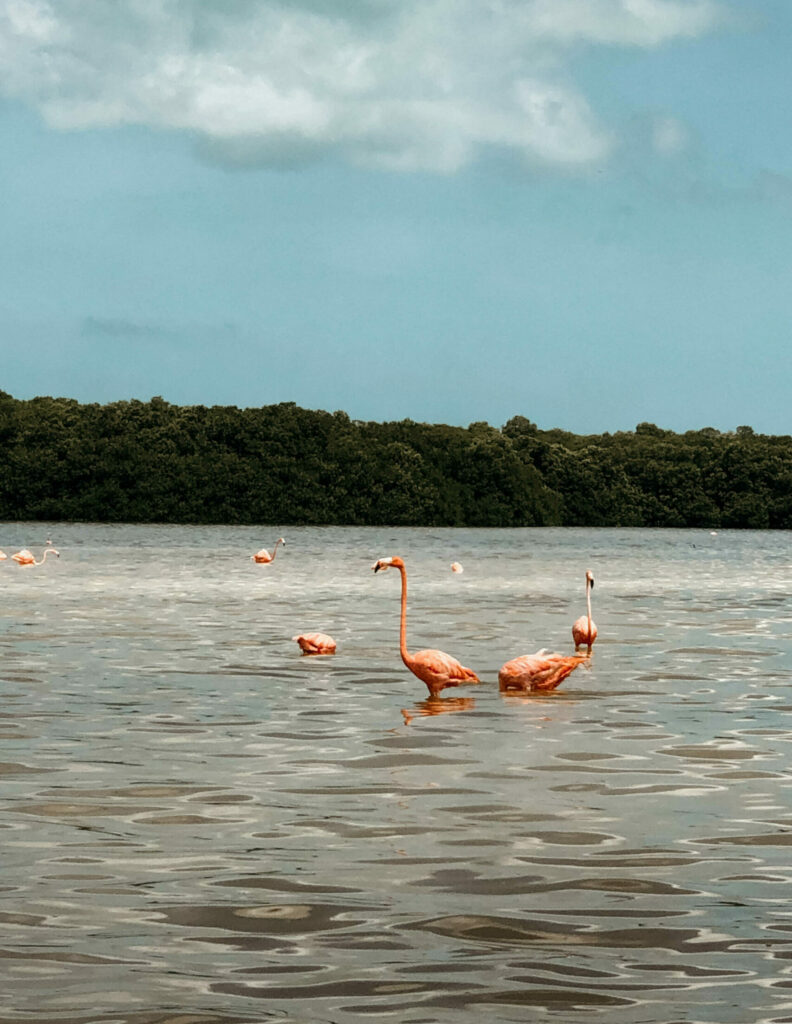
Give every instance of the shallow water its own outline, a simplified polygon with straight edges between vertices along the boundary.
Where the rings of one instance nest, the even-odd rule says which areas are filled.
[[[248,556],[280,535],[271,529],[4,524],[0,544],[8,552],[53,538],[62,556],[32,569],[0,564],[2,875],[0,879],[0,1021],[129,1024],[265,1021],[349,1023],[373,1016],[411,1023],[601,1019],[609,1024],[792,1021],[792,642],[792,537],[787,533],[623,530],[522,530],[290,529],[273,565],[254,565]],[[600,630],[590,669],[578,669],[554,695],[524,697],[499,694],[496,674],[503,661],[541,647],[571,651],[571,622],[585,610],[584,569],[595,572],[594,617]],[[433,702],[398,660],[399,577],[370,571],[376,557],[405,556],[410,576],[408,637],[411,648],[441,647],[478,672],[484,682]],[[331,633],[339,644],[333,658],[302,658],[291,636],[312,629]]]

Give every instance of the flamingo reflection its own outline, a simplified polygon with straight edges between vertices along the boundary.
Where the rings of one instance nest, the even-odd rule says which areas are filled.
[[[412,709],[402,708],[401,711],[405,724],[409,725],[415,717],[425,717],[457,712],[471,711],[475,706],[475,699],[470,697],[454,697],[442,698],[435,696],[416,703]]]

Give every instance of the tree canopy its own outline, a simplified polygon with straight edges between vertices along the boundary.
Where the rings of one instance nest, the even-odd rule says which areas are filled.
[[[44,396],[23,402],[0,390],[0,519],[249,524],[259,523],[508,527],[543,525],[606,526],[792,528],[792,437],[761,435],[745,424],[728,433],[709,428],[678,434],[649,423],[638,423],[634,432],[581,436],[557,429],[543,430],[523,415],[514,416],[500,429],[478,421],[466,428],[404,421],[383,423],[354,421],[345,413],[305,410],[290,402],[256,408],[175,406],[158,397],[100,405]]]

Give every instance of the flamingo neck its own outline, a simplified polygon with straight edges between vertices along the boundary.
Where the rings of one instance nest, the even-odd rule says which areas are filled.
[[[273,547],[272,559],[274,562],[277,551],[278,546],[280,543],[280,539],[278,539],[275,544],[274,549]]]
[[[591,585],[589,580],[587,578],[586,585],[587,613],[587,619],[588,637],[591,638],[592,632],[591,602]]]
[[[406,570],[403,565],[398,566],[401,576],[401,604],[400,627],[400,654],[405,666],[410,667],[411,660],[406,643],[406,618],[407,596],[407,583]]]

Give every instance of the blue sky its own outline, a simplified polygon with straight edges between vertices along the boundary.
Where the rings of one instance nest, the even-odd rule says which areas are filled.
[[[630,429],[644,419],[675,430],[748,425],[767,433],[790,433],[792,282],[792,120],[789,110],[792,7],[784,0],[303,0],[0,0],[0,326],[3,389],[19,398],[56,394],[96,403],[161,395],[173,403],[254,406],[289,400],[362,419],[502,424],[514,414],[581,433]]]

